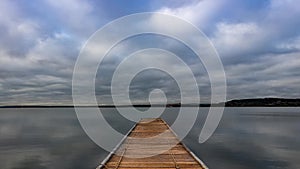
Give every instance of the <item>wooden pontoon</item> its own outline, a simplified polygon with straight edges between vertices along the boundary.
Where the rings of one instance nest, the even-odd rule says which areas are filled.
[[[98,169],[152,169],[156,168],[173,169],[208,169],[202,161],[198,158],[181,142],[177,139],[176,135],[169,126],[168,126],[166,122],[159,118],[155,119],[143,119],[134,126],[115,149],[115,151],[109,154],[97,168]]]

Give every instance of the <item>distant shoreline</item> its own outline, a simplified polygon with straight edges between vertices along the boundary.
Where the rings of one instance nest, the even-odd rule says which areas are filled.
[[[76,106],[77,107],[81,107],[85,108],[92,107],[106,108],[125,107],[156,107],[218,107],[222,106],[229,107],[300,107],[300,99],[296,99],[276,98],[255,98],[253,99],[237,99],[228,101],[224,104],[225,103],[207,104],[186,104],[182,105],[179,103],[163,105],[162,104],[148,105],[150,104],[122,105],[112,105],[84,106]],[[74,106],[72,105],[9,105],[5,106],[0,106],[0,108],[73,108]]]

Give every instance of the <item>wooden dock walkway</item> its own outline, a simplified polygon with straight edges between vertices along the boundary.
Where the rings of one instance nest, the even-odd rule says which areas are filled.
[[[112,152],[96,169],[151,169],[157,168],[172,169],[207,169],[204,163],[198,158],[182,143],[177,139],[176,135],[168,125],[162,119],[159,118],[155,119],[143,119],[132,128],[127,135],[116,148],[115,152]]]

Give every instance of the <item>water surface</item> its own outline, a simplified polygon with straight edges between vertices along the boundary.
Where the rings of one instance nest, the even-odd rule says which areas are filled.
[[[222,169],[226,168],[246,169],[255,168],[274,169],[283,168],[296,169],[300,168],[300,138],[299,134],[300,128],[300,112],[299,108],[226,108],[224,115],[218,128],[212,137],[206,142],[202,144],[198,144],[198,137],[207,113],[208,108],[201,108],[198,117],[194,126],[184,141],[193,152],[197,155],[212,169]],[[23,109],[0,109],[0,169],[7,169],[82,169],[95,168],[106,156],[107,152],[99,147],[89,139],[82,129],[76,117],[74,109],[70,108],[36,108],[34,109],[27,108]],[[103,114],[111,125],[120,132],[125,133],[129,130],[134,123],[129,121],[124,118],[113,108],[105,108]],[[160,116],[170,124],[174,123],[179,108],[167,108],[165,113]],[[186,118],[189,119],[189,112],[186,112]],[[105,131],[99,131],[99,134],[105,134]]]

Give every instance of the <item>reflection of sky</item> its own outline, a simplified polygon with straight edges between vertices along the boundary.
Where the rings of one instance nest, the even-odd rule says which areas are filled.
[[[218,129],[209,141],[202,145],[197,144],[192,140],[196,140],[193,136],[198,134],[201,128],[194,128],[190,135],[186,140],[189,144],[193,142],[192,146],[203,160],[207,162],[209,167],[214,168],[219,168],[220,165],[225,166],[224,168],[275,168],[299,168],[300,164],[298,161],[300,145],[299,144],[300,138],[296,134],[299,129],[299,111],[295,108],[252,108],[248,109],[242,108],[227,108]]]
[[[300,167],[298,158],[300,155],[300,138],[298,134],[300,126],[299,121],[300,116],[298,108],[227,108],[225,112],[222,120],[217,130],[211,138],[205,144],[198,144],[197,140],[208,108],[201,108],[201,113],[189,135],[184,141],[211,169],[226,168],[237,168],[241,169],[260,168],[272,169],[275,168],[287,168],[296,169]],[[59,168],[95,168],[106,155],[105,151],[94,144],[82,130],[72,109],[0,109],[1,118],[0,121],[0,169],[6,169],[10,168],[17,169],[24,169],[28,168],[32,169]],[[128,123],[112,109],[104,109],[104,115],[109,123],[117,130],[124,133],[130,128],[133,123]],[[162,116],[171,124],[175,120],[178,110],[177,108],[169,108]],[[188,111],[186,114],[188,120]],[[100,135],[103,131],[99,131]]]
[[[94,168],[98,162],[99,159],[105,156],[104,152],[88,139],[81,129],[72,109],[42,109],[42,111],[39,109],[2,109],[0,112],[1,113],[0,134],[0,150],[1,154],[0,159],[0,169],[14,168],[16,169],[25,168],[32,169],[36,168],[40,169],[49,168]]]

